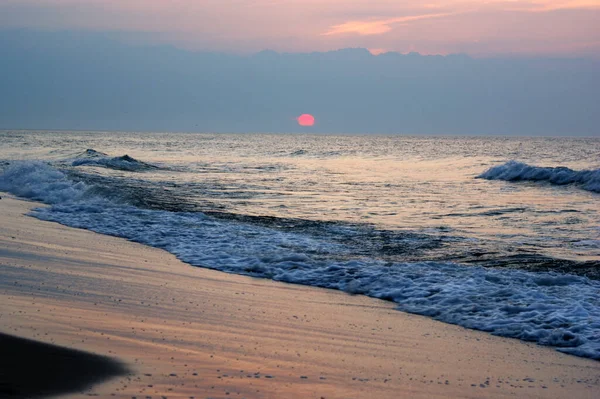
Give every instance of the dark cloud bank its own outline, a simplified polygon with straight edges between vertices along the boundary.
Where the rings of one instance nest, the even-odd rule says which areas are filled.
[[[363,49],[346,49],[327,53],[281,54],[267,51],[249,56],[187,51],[165,46],[144,46],[124,44],[101,34],[74,32],[0,31],[0,128],[237,132],[292,132],[446,134],[600,135],[600,61],[580,59],[516,58],[474,59],[464,55],[436,56],[390,53],[375,57]],[[293,118],[302,113],[313,113],[318,123],[312,128],[300,128]]]

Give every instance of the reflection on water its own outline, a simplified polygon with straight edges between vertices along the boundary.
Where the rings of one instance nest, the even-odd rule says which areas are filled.
[[[34,217],[120,237],[168,251],[191,265],[293,283],[330,288],[394,301],[399,309],[455,324],[556,347],[559,351],[600,360],[600,305],[598,295],[600,280],[599,195],[579,179],[563,186],[548,179],[516,182],[475,178],[495,165],[521,168],[522,164],[504,162],[514,159],[534,166],[567,166],[576,171],[593,168],[593,185],[598,174],[600,139],[443,138],[330,136],[97,133],[52,133],[0,132],[0,190],[53,204],[33,211]]]
[[[445,259],[487,262],[516,255],[595,261],[600,260],[599,195],[582,190],[575,186],[554,186],[529,182],[515,183],[474,179],[477,175],[494,165],[513,159],[541,166],[567,166],[577,170],[599,168],[600,140],[591,138],[572,139],[556,138],[483,138],[441,137],[191,134],[3,132],[0,159],[45,159],[64,162],[77,178],[107,185],[115,196],[125,193],[146,207],[176,210],[197,210],[231,218],[233,214],[255,223],[266,223],[264,216],[312,221],[337,221],[359,226],[364,235],[341,238],[356,241],[357,251],[366,251],[368,247],[380,247],[380,255],[425,259]],[[162,168],[134,172],[81,163],[75,168],[67,161],[89,147],[114,157],[127,155]],[[428,235],[430,251],[414,250],[394,251],[393,246],[402,247],[399,234]]]

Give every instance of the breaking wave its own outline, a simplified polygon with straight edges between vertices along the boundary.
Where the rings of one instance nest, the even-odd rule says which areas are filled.
[[[515,161],[509,161],[504,164],[493,167],[476,177],[491,180],[518,181],[540,181],[547,182],[554,185],[564,185],[575,184],[588,191],[600,193],[600,169],[576,171],[566,167],[540,167],[528,165],[524,163]]]
[[[78,156],[71,162],[72,166],[82,166],[86,165],[97,166],[118,170],[129,171],[141,171],[154,169],[158,169],[158,167],[138,160],[127,155],[116,157],[110,157],[106,154],[92,149],[88,149]]]
[[[600,282],[581,276],[547,272],[532,272],[524,270],[486,268],[447,262],[389,262],[369,256],[355,256],[351,246],[328,236],[273,228],[236,220],[222,219],[199,212],[173,212],[165,210],[139,208],[129,203],[118,203],[104,196],[90,184],[71,180],[67,174],[43,162],[13,162],[0,175],[0,190],[47,203],[52,206],[35,209],[32,214],[38,218],[124,238],[169,251],[188,264],[234,273],[293,283],[336,289],[355,294],[362,294],[395,302],[400,310],[427,316],[446,322],[554,347],[563,352],[600,360]]]

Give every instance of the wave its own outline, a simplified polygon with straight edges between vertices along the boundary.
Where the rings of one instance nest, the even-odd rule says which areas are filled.
[[[110,157],[106,154],[92,149],[88,149],[77,156],[75,160],[72,161],[71,166],[82,166],[86,165],[97,166],[118,170],[129,171],[141,171],[154,169],[158,169],[158,167],[138,160],[127,155],[116,157]]]
[[[446,322],[503,336],[516,338],[554,347],[563,352],[600,360],[600,301],[597,294],[600,290],[600,282],[581,276],[546,272],[466,266],[450,262],[389,262],[368,256],[355,256],[352,246],[326,235],[316,235],[292,229],[280,230],[268,226],[214,217],[200,212],[176,212],[141,208],[125,203],[118,203],[104,196],[91,184],[71,180],[67,174],[43,162],[14,162],[0,176],[0,190],[47,203],[52,206],[32,210],[35,217],[126,239],[167,250],[188,264],[239,274],[272,279],[285,282],[336,289],[355,294],[362,294],[395,302],[400,310],[428,316]]]
[[[566,167],[540,167],[528,165],[524,163],[515,161],[509,161],[504,164],[493,167],[476,177],[491,180],[520,181],[543,181],[555,185],[566,185],[575,184],[588,191],[600,193],[600,169],[576,171]]]
[[[104,157],[108,157],[108,154],[92,149],[87,149],[75,157],[80,158],[93,158]]]
[[[299,149],[301,150],[297,150],[289,154],[291,156],[299,156],[308,154],[308,151],[307,151],[303,149]]]

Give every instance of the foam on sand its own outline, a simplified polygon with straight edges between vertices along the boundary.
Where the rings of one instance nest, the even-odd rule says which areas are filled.
[[[563,352],[600,360],[600,282],[583,277],[553,273],[538,273],[509,269],[497,269],[438,262],[385,262],[375,258],[351,256],[351,248],[325,237],[273,229],[232,220],[217,219],[202,213],[182,212],[143,209],[127,204],[116,203],[98,195],[91,186],[72,181],[62,172],[42,162],[18,162],[9,166],[0,177],[0,190],[45,202],[53,206],[35,210],[33,215],[39,218],[127,239],[167,250],[189,264],[229,272],[293,283],[331,288],[393,301],[404,311],[429,316],[442,321],[505,336],[552,346]]]

